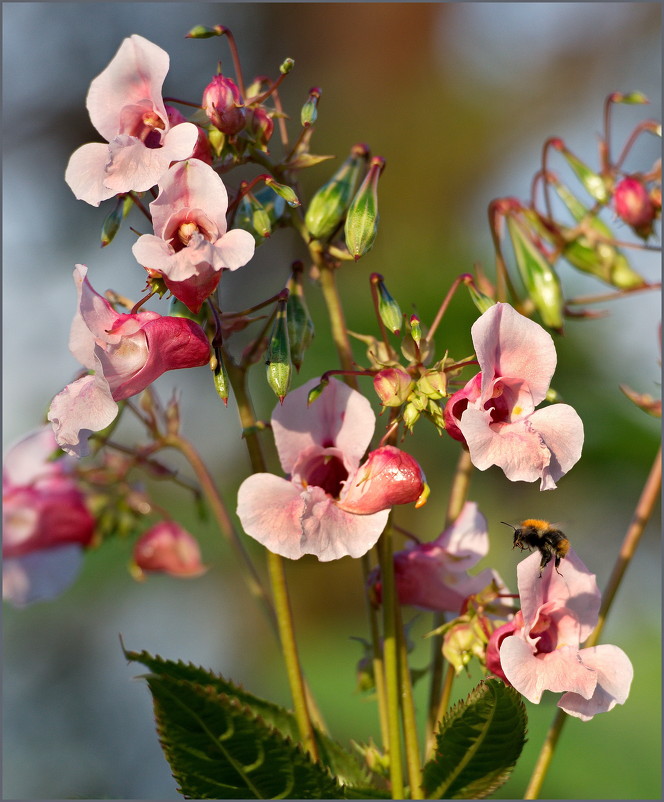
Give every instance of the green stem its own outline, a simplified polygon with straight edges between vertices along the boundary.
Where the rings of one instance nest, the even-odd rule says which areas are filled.
[[[293,702],[294,712],[304,747],[314,760],[318,759],[317,748],[307,700],[307,692],[302,672],[295,638],[292,611],[287,589],[283,561],[280,556],[268,551],[268,566],[281,644]],[[232,386],[254,473],[265,472],[266,466],[255,428],[256,418],[246,386],[246,372],[240,369],[230,359],[227,367],[230,382]]]
[[[401,689],[404,739],[410,790],[410,798],[415,799],[424,799],[422,784],[422,770],[421,766],[417,732],[417,728],[411,678],[409,666],[406,640],[404,632],[400,606],[397,603],[395,611],[396,629],[398,640],[399,662],[399,670],[401,682]]]
[[[604,595],[596,628],[584,644],[584,649],[597,644],[616,594],[626,570],[634,555],[642,534],[660,495],[662,471],[660,447],[636,507]],[[546,775],[551,764],[557,743],[568,716],[563,710],[559,710],[547,734],[525,793],[523,799],[537,799]]]
[[[389,763],[392,799],[404,799],[403,771],[401,749],[399,710],[400,706],[400,693],[398,647],[398,633],[396,617],[397,604],[394,571],[391,526],[387,526],[379,541],[381,572],[383,616],[383,650],[385,666],[385,677],[387,697],[389,752]]]
[[[383,656],[381,647],[377,612],[366,592],[365,597],[369,620],[372,648],[372,662],[374,674],[374,680],[378,707],[381,736],[381,743],[385,749],[389,749],[389,742],[388,719],[386,697]],[[361,557],[365,588],[367,585],[367,579],[371,571],[368,554]]]
[[[323,263],[319,263],[321,287],[330,319],[333,340],[343,369],[352,370],[354,365],[351,346],[346,327],[344,315],[338,293],[333,269]]]

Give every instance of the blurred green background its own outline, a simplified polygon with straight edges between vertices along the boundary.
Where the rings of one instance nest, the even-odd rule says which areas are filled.
[[[138,32],[168,51],[172,62],[164,94],[197,102],[219,59],[227,72],[232,63],[224,40],[188,41],[182,37],[194,24],[229,26],[238,42],[246,77],[276,74],[284,57],[297,62],[280,93],[295,132],[300,107],[312,85],[324,89],[312,150],[344,158],[353,143],[364,141],[388,162],[380,186],[380,232],[373,252],[339,276],[350,330],[372,331],[368,275],[380,271],[403,308],[430,322],[454,277],[480,262],[491,276],[494,264],[485,208],[492,198],[507,194],[526,199],[544,138],[558,134],[583,158],[595,164],[603,101],[608,92],[640,89],[654,101],[649,108],[619,107],[615,112],[615,142],[621,144],[639,119],[660,116],[660,6],[655,3],[232,4],[134,3],[24,3],[3,5],[4,187],[4,446],[40,422],[49,402],[77,369],[65,346],[75,301],[70,272],[75,262],[87,263],[94,288],[138,296],[143,277],[129,250],[135,236],[126,228],[110,247],[100,252],[98,236],[106,212],[76,201],[62,179],[69,154],[83,142],[99,141],[83,105],[89,81],[107,65],[124,37]],[[200,538],[209,573],[195,582],[156,577],[139,586],[126,573],[131,544],[116,541],[89,555],[79,581],[60,600],[19,611],[4,607],[4,798],[178,798],[154,731],[148,690],[121,656],[119,633],[127,647],[200,663],[241,683],[250,690],[288,704],[287,684],[274,640],[242,583],[235,559],[210,525],[197,521],[186,494],[158,486],[154,493]],[[608,304],[611,314],[603,320],[571,322],[557,344],[559,365],[553,385],[584,419],[586,438],[583,459],[552,493],[508,482],[497,468],[473,476],[470,495],[490,521],[491,551],[488,560],[514,588],[516,557],[501,521],[541,516],[559,522],[603,588],[658,446],[659,423],[634,409],[618,389],[619,383],[659,396],[659,298],[652,292]],[[655,515],[620,590],[602,641],[623,647],[635,666],[635,680],[627,704],[588,723],[569,720],[541,795],[545,798],[661,798],[661,598],[659,525]],[[367,635],[359,564],[349,559],[325,564],[305,559],[287,565],[304,668],[332,731],[343,742],[379,737],[375,704],[355,691],[355,667],[362,650],[350,637]],[[238,484],[249,470],[232,403],[221,409],[206,370],[173,373],[158,380],[165,399],[174,385],[182,388],[184,430],[200,447],[232,509]],[[397,521],[429,541],[440,533],[458,446],[423,422],[406,446],[422,462],[432,489],[429,503],[421,511],[399,510]],[[224,308],[264,299],[282,287],[292,260],[306,255],[292,233],[279,230],[246,268],[223,277]],[[547,692],[540,706],[528,705],[529,739],[518,767],[496,798],[521,797],[546,730],[555,715],[555,698]],[[469,326],[478,314],[467,297],[459,292],[436,338],[439,353],[470,354]],[[317,288],[306,288],[319,333],[301,371],[300,382],[336,365]],[[567,295],[605,292],[603,286],[564,267],[561,274]],[[658,143],[642,137],[626,167],[646,170],[658,155]],[[426,664],[430,647],[420,637],[430,626],[430,616],[420,613],[413,627],[415,667]],[[275,402],[258,367],[253,378],[258,414],[268,419]],[[306,197],[328,178],[338,161],[315,166],[301,181]],[[640,254],[633,264],[651,280],[658,276],[658,256]],[[478,678],[457,682],[454,697],[461,698]],[[425,709],[425,679],[417,687],[419,713]],[[253,542],[247,545],[260,563],[263,555]],[[139,435],[127,426],[126,442]]]

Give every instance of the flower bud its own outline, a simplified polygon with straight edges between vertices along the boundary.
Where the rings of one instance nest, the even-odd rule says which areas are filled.
[[[413,340],[418,348],[419,348],[422,337],[422,330],[420,318],[414,314],[410,316],[409,327],[409,332]]]
[[[473,281],[464,282],[468,290],[474,304],[481,314],[487,311],[491,306],[495,305],[496,301],[478,289]]]
[[[397,407],[405,403],[415,385],[414,382],[408,373],[399,367],[390,367],[379,371],[375,376],[373,380],[375,390],[383,406],[390,407]]]
[[[289,337],[286,312],[287,300],[284,298],[278,301],[277,312],[266,355],[267,375],[268,383],[279,399],[282,404],[290,385],[292,369],[290,353]]]
[[[415,459],[405,452],[393,446],[383,446],[370,453],[366,461],[358,470],[353,479],[349,480],[337,504],[341,509],[358,514],[371,514],[398,504],[416,503],[416,507],[421,506],[425,503],[429,491],[423,471]]]
[[[445,658],[454,668],[457,677],[467,665],[473,657],[477,657],[483,665],[484,661],[487,638],[483,634],[481,628],[475,622],[465,621],[464,617],[460,617],[447,628],[443,637],[442,653]]]
[[[215,363],[213,369],[213,379],[216,391],[225,406],[227,406],[229,394],[229,380],[221,350],[216,348],[215,351]]]
[[[278,182],[270,176],[266,176],[264,180],[266,185],[272,189],[277,195],[284,199],[289,206],[294,207],[300,206],[300,202],[294,190],[289,186]]]
[[[305,301],[300,269],[293,273],[287,285],[289,292],[286,309],[289,338],[291,353],[291,361],[299,373],[304,353],[309,347],[314,335],[314,325]]]
[[[622,179],[615,188],[613,197],[614,209],[618,217],[633,228],[635,232],[645,240],[653,233],[653,223],[656,218],[656,209],[643,181],[635,176],[629,176]]]
[[[367,147],[361,143],[352,147],[350,155],[327,183],[320,188],[313,197],[307,209],[305,217],[305,226],[314,239],[325,239],[332,235],[343,221],[346,212],[357,186],[360,175],[364,168],[369,154]]]
[[[215,76],[204,90],[201,105],[211,123],[220,131],[228,135],[235,135],[245,127],[245,111],[238,88],[234,81],[219,74]]]
[[[447,396],[447,375],[443,369],[437,368],[433,368],[422,375],[417,382],[417,389],[428,398],[437,400]]]
[[[380,274],[374,273],[371,277],[371,281],[373,286],[377,287],[378,293],[378,311],[381,319],[386,328],[391,331],[396,335],[400,333],[403,317],[401,310],[398,304],[386,288],[383,278]]]
[[[103,222],[101,234],[101,248],[105,247],[110,244],[119,230],[122,221],[133,204],[131,197],[118,196],[113,209]]]
[[[404,408],[402,415],[404,423],[411,432],[421,413],[413,403],[408,403]]]
[[[533,238],[522,227],[512,215],[507,215],[506,220],[514,251],[516,262],[526,291],[536,307],[545,326],[560,332],[563,327],[563,311],[564,301],[559,278]]]
[[[173,521],[163,521],[149,529],[139,538],[134,547],[133,558],[138,578],[143,578],[143,572],[159,572],[178,577],[196,577],[202,575],[208,568],[202,564],[198,542],[190,533]]]
[[[247,118],[246,127],[248,131],[253,138],[258,148],[264,152],[268,151],[267,145],[274,131],[274,123],[272,118],[262,106],[247,108]]]
[[[373,157],[367,175],[351,203],[348,210],[345,223],[345,239],[348,250],[356,261],[371,249],[375,241],[379,216],[377,190],[378,180],[385,166],[385,160],[381,157]]]
[[[308,98],[301,110],[301,125],[306,128],[314,124],[317,118],[317,108],[322,89],[314,87],[310,90]]]
[[[308,394],[307,401],[307,406],[308,406],[315,402],[320,396],[329,383],[329,380],[321,380],[321,382],[310,390]]]
[[[564,157],[589,194],[596,200],[601,203],[606,203],[609,199],[609,192],[605,181],[599,174],[592,170],[566,147],[562,140],[558,138],[549,140],[552,147],[559,151]]]

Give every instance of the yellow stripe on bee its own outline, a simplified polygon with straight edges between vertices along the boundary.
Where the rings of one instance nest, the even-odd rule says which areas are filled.
[[[533,527],[540,529],[550,529],[550,524],[548,521],[539,519],[527,519],[522,522],[521,525],[522,528]]]

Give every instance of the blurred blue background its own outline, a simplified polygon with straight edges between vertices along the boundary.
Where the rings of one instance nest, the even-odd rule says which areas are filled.
[[[578,155],[595,165],[604,96],[613,91],[643,90],[653,101],[650,107],[616,107],[614,141],[621,144],[639,119],[660,116],[660,9],[657,3],[246,4],[148,3],[20,3],[3,5],[4,191],[4,447],[41,421],[49,402],[78,369],[66,346],[75,297],[70,272],[77,261],[88,265],[93,286],[137,297],[144,277],[129,250],[135,236],[126,227],[108,249],[99,250],[99,231],[106,212],[76,201],[62,179],[68,157],[81,143],[99,140],[83,106],[89,82],[107,65],[124,37],[137,32],[162,47],[172,56],[164,94],[197,102],[221,58],[225,72],[232,68],[226,41],[183,39],[193,25],[225,24],[235,33],[246,77],[276,73],[284,57],[297,62],[280,95],[296,129],[300,106],[314,84],[324,89],[312,150],[344,158],[353,143],[363,141],[388,161],[380,186],[381,229],[372,253],[339,276],[350,330],[369,330],[368,273],[380,271],[405,312],[413,303],[424,321],[430,321],[453,278],[480,262],[491,276],[494,264],[485,208],[492,198],[507,194],[526,199],[545,138],[560,135]],[[210,573],[195,582],[156,577],[139,586],[126,571],[131,544],[117,541],[90,555],[78,583],[54,603],[4,613],[4,798],[176,798],[178,794],[155,736],[148,690],[121,655],[118,634],[128,647],[205,665],[241,683],[248,689],[289,704],[285,677],[272,636],[243,585],[234,558],[210,526],[197,521],[184,493],[172,492],[183,503],[175,515],[200,537]],[[557,343],[559,363],[553,386],[579,411],[587,427],[584,457],[553,493],[508,482],[497,469],[473,476],[471,494],[489,520],[492,546],[489,560],[513,587],[516,559],[500,521],[542,516],[560,522],[603,588],[657,448],[659,424],[636,410],[617,389],[620,382],[659,397],[659,296],[651,292],[608,304],[612,315],[596,322],[571,322]],[[551,798],[661,798],[660,558],[657,517],[648,528],[617,599],[602,641],[623,647],[635,665],[635,681],[627,704],[586,724],[569,720],[541,796]],[[327,565],[308,559],[287,565],[304,667],[333,733],[344,742],[378,736],[375,705],[355,692],[355,665],[361,649],[349,636],[366,636],[360,569],[349,559]],[[164,398],[181,386],[185,433],[199,445],[229,504],[249,468],[232,403],[221,409],[206,370],[169,374],[158,381]],[[398,522],[429,540],[441,532],[447,488],[457,456],[456,444],[422,423],[407,446],[425,467],[433,494],[421,512],[399,511]],[[280,231],[238,273],[224,276],[225,309],[264,299],[282,287],[292,260],[305,254],[290,232]],[[529,705],[529,742],[513,778],[496,797],[521,796],[543,737],[555,713],[555,698],[547,693],[540,706]],[[457,296],[437,336],[438,349],[460,357],[470,352],[469,327],[477,313],[466,297]],[[324,310],[313,285],[307,291],[319,334],[302,370],[301,382],[336,364],[324,334]],[[567,296],[605,292],[600,283],[562,267],[561,275]],[[647,169],[658,155],[658,142],[643,136],[626,167]],[[414,626],[417,667],[427,662],[429,616],[420,615]],[[258,371],[254,381],[259,416],[268,418],[275,402]],[[301,182],[308,198],[339,162],[315,166]],[[633,265],[652,281],[658,276],[659,257],[640,253]],[[477,680],[456,684],[459,698]],[[424,708],[424,680],[417,692],[420,711]],[[126,428],[127,443],[138,433]]]

